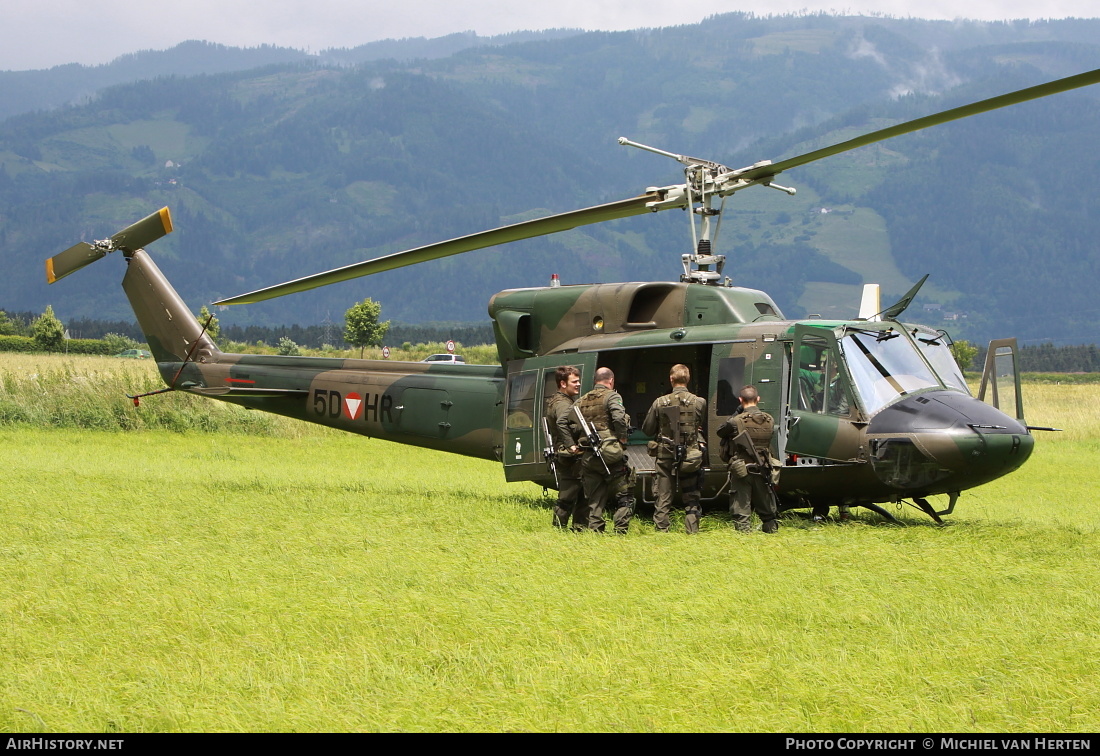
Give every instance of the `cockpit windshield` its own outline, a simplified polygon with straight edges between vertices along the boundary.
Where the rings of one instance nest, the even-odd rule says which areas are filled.
[[[866,412],[873,414],[897,397],[921,388],[937,388],[943,385],[922,358],[920,352],[905,333],[893,329],[881,331],[861,330],[849,330],[841,341],[840,345],[857,392],[862,399]]]
[[[970,390],[967,384],[963,373],[953,355],[946,336],[941,332],[927,333],[922,330],[917,330],[912,333],[915,340],[922,353],[932,366],[942,381],[948,386],[969,394]]]

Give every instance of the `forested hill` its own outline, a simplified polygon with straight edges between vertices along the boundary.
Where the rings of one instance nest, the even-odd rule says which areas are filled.
[[[0,283],[0,309],[39,310],[51,302],[60,317],[128,318],[118,259],[99,263],[46,288],[41,261],[81,239],[102,238],[165,204],[171,207],[177,230],[150,250],[192,307],[271,283],[507,223],[635,195],[646,187],[682,181],[674,161],[614,144],[618,136],[736,166],[787,156],[883,126],[1100,66],[1100,21],[953,23],[819,15],[760,18],[730,13],[694,26],[616,33],[586,33],[464,49],[444,57],[332,64],[314,59],[215,74],[161,77],[112,87],[87,104],[9,118],[0,124],[0,253],[7,275]],[[1100,86],[947,125],[787,172],[781,182],[799,188],[795,198],[756,187],[728,203],[718,245],[737,284],[769,290],[788,315],[853,316],[862,281],[883,283],[886,297],[900,294],[925,272],[933,276],[907,317],[942,326],[967,339],[1012,335],[1025,339],[1095,342],[1100,312],[1093,295],[1100,269],[1098,214]],[[484,319],[488,297],[501,288],[544,284],[556,272],[567,282],[675,279],[690,244],[686,217],[669,211],[468,254],[218,314],[225,324],[321,323],[367,295],[383,302],[385,317],[409,322]]]
[[[110,86],[152,79],[162,76],[188,76],[250,70],[265,66],[292,63],[316,63],[321,65],[348,66],[383,59],[402,61],[447,57],[467,48],[479,46],[500,46],[540,39],[553,39],[579,34],[578,30],[559,29],[535,32],[522,32],[486,37],[470,32],[453,34],[437,38],[414,38],[376,41],[349,49],[335,48],[312,54],[305,51],[268,45],[242,49],[200,41],[187,41],[167,50],[145,50],[121,56],[107,64],[92,66],[69,64],[46,69],[13,71],[0,71],[0,119],[28,112],[52,109],[93,99],[100,90]]]

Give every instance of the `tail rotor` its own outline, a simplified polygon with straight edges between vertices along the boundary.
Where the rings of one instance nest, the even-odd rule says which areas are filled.
[[[129,257],[133,252],[146,246],[168,234],[173,230],[172,223],[168,207],[164,207],[158,211],[129,226],[107,239],[91,242],[81,242],[46,260],[46,272],[47,282],[51,284],[117,250],[122,250],[125,256]]]

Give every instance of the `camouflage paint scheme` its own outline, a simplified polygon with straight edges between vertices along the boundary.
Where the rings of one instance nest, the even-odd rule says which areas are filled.
[[[563,363],[579,367],[585,392],[598,365],[612,367],[628,411],[637,424],[653,399],[668,392],[669,367],[682,362],[692,369],[693,391],[707,398],[709,463],[704,479],[704,498],[721,495],[727,472],[718,458],[717,426],[736,408],[735,395],[745,383],[759,389],[762,408],[777,417],[776,455],[786,461],[778,489],[785,508],[842,503],[857,505],[961,492],[1017,469],[1030,455],[1034,441],[1023,422],[979,401],[946,378],[904,393],[870,413],[856,397],[845,359],[837,360],[837,382],[848,394],[841,411],[825,412],[790,403],[799,381],[791,357],[807,344],[825,344],[841,357],[840,340],[853,328],[869,343],[903,339],[891,346],[921,353],[914,336],[939,349],[937,332],[896,322],[787,321],[769,296],[757,290],[686,283],[621,283],[501,291],[489,302],[502,366],[440,365],[391,361],[245,355],[220,352],[145,251],[127,253],[128,268],[123,285],[168,387],[351,432],[447,452],[502,461],[507,481],[530,480],[551,489],[555,483],[542,455],[541,414],[547,396],[555,390],[554,369]],[[627,453],[639,473],[640,494],[652,501],[653,461],[645,453],[646,436],[634,430]]]

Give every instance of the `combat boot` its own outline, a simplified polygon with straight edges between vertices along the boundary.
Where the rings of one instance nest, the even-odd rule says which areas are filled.
[[[771,519],[772,520],[767,520],[762,523],[762,532],[769,534],[773,534],[778,532],[779,526],[777,520]]]

